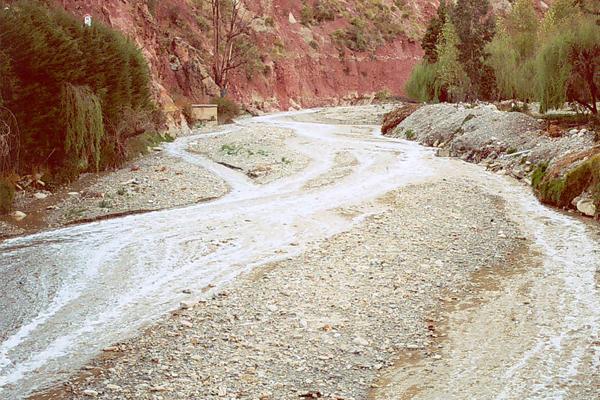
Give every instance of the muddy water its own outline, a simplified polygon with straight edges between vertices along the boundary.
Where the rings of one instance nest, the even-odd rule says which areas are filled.
[[[210,203],[99,222],[8,240],[0,244],[0,310],[0,398],[18,398],[64,376],[110,344],[134,334],[137,330],[177,307],[180,301],[196,299],[208,295],[240,274],[258,265],[299,253],[309,243],[332,235],[346,229],[378,209],[369,201],[397,187],[424,179],[433,173],[427,162],[433,158],[430,151],[409,143],[384,139],[373,135],[374,128],[354,128],[295,122],[283,115],[253,119],[243,124],[259,129],[262,124],[272,124],[294,129],[299,136],[288,144],[314,160],[302,173],[262,186],[255,185],[243,175],[185,151],[187,140],[202,141],[200,137],[177,141],[167,147],[167,151],[204,166],[225,179],[232,189],[228,196]],[[327,172],[339,151],[350,152],[359,161],[351,174],[332,185],[312,190],[302,189],[307,182]],[[338,210],[353,206],[356,217],[349,218]]]

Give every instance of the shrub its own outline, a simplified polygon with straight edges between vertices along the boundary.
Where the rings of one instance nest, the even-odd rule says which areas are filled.
[[[412,130],[410,129],[405,132],[405,137],[409,140],[414,140],[416,137],[416,133]]]
[[[12,210],[12,205],[14,200],[15,192],[15,188],[13,184],[4,178],[0,178],[0,214],[7,213]]]
[[[234,118],[240,114],[240,109],[238,105],[233,101],[225,97],[219,97],[211,99],[213,104],[217,104],[218,108],[218,118],[220,123],[228,123],[232,122]]]
[[[314,11],[312,7],[308,4],[307,4],[306,0],[303,0],[303,5],[301,11],[301,23],[306,26],[310,26],[313,22],[314,18]]]
[[[561,108],[565,101],[578,102],[594,114],[598,112],[596,103],[600,95],[600,75],[597,71],[600,60],[600,28],[592,17],[582,17],[576,22],[555,34],[542,46],[537,55],[535,63],[540,110],[543,112],[551,108]]]
[[[379,101],[385,101],[392,97],[392,93],[387,89],[382,89],[375,94],[375,99]]]
[[[422,102],[433,101],[437,101],[439,95],[436,89],[438,85],[437,80],[437,64],[421,63],[414,67],[408,80],[405,86],[405,90],[408,96],[413,99]]]

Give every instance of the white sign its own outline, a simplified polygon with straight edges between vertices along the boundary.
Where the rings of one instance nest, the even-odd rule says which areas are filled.
[[[92,25],[92,16],[88,14],[84,16],[84,25],[87,27],[91,27]]]

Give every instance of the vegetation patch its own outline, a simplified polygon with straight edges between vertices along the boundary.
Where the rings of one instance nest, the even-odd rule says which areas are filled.
[[[590,191],[594,199],[597,206],[600,206],[600,148],[596,148],[560,161],[550,170],[544,165],[535,170],[532,179],[532,184],[540,200],[546,203],[561,207],[568,207],[575,198],[586,191]]]
[[[515,106],[512,111],[528,112],[528,102],[539,101],[542,114],[551,109],[560,109],[568,102],[577,107],[579,111],[598,116],[597,102],[600,98],[600,74],[597,69],[600,64],[600,26],[597,21],[600,10],[593,0],[556,0],[540,20],[533,0],[516,0],[508,13],[495,19],[488,0],[457,0],[441,2],[437,14],[430,22],[421,43],[425,53],[423,61],[415,67],[406,85],[406,93],[415,100],[459,102],[466,100],[486,100],[517,99],[523,102],[523,107]]]
[[[217,105],[218,111],[218,118],[220,123],[230,123],[234,121],[232,120],[240,114],[240,109],[239,105],[230,99],[225,97],[217,97],[212,99],[212,103]]]
[[[46,7],[43,2],[22,0],[0,7],[0,67],[2,74],[0,81],[0,103],[14,114],[19,128],[20,159],[15,162],[23,168],[12,168],[18,173],[28,173],[30,169],[38,168],[49,170],[57,180],[70,180],[76,178],[80,172],[112,167],[126,160],[125,148],[130,139],[145,132],[150,123],[159,120],[154,118],[154,107],[150,99],[149,70],[140,50],[122,34],[98,22],[90,27],[84,26],[80,20],[59,9]]]
[[[410,129],[405,132],[405,137],[409,140],[414,140],[416,137],[416,133],[412,130]]]

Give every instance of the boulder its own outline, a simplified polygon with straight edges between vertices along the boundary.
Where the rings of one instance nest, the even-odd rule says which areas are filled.
[[[587,216],[594,217],[596,214],[596,207],[594,203],[591,199],[582,199],[577,202],[577,210],[583,214]]]
[[[297,22],[297,21],[292,12],[290,12],[288,18],[290,24],[296,24]]]
[[[17,211],[16,211],[12,213],[12,215],[13,219],[17,221],[21,221],[27,217],[27,214],[23,213],[25,212]]]

